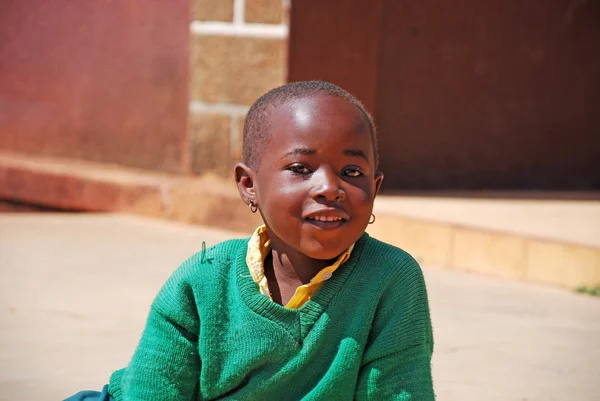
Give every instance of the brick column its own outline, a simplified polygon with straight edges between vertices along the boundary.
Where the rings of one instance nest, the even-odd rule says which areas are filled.
[[[214,173],[224,176],[231,175],[233,165],[241,158],[241,141],[243,120],[249,107],[261,94],[285,82],[287,73],[287,41],[288,35],[287,12],[287,2],[280,0],[194,0],[192,8],[191,35],[191,79],[189,135],[191,153],[192,171],[197,174]]]

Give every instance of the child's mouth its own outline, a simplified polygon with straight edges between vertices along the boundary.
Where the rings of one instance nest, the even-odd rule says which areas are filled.
[[[305,220],[314,226],[326,230],[339,228],[341,226],[346,222],[346,220],[339,218],[330,220],[322,219],[310,218],[308,218]]]
[[[325,230],[338,228],[348,221],[346,215],[342,216],[342,213],[336,213],[334,214],[317,214],[306,216],[305,220],[314,226]]]

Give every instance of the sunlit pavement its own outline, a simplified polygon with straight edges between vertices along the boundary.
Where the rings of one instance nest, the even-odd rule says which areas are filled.
[[[126,365],[140,336],[150,303],[163,282],[182,260],[201,249],[202,241],[210,245],[236,235],[222,231],[126,216],[71,214],[0,214],[0,400],[59,400],[82,389],[98,389],[106,383],[112,371]],[[598,400],[600,393],[600,299],[552,288],[424,266],[430,297],[436,342],[433,366],[435,385],[439,400],[490,400],[507,401]]]

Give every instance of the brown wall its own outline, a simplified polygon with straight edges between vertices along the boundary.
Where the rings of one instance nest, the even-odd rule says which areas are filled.
[[[292,1],[290,28],[289,61],[288,71],[289,81],[320,79],[330,81],[352,91],[372,113],[375,109],[379,62],[379,43],[381,32],[382,0],[363,1],[353,0],[329,0],[325,2],[316,0]]]
[[[386,175],[386,188],[400,189],[600,189],[600,1],[549,0],[483,2],[475,0],[444,1],[384,0],[372,3],[372,9],[381,10],[379,17],[370,15],[363,2],[358,0],[322,2],[307,0],[292,3],[290,42],[290,80],[322,78],[341,84],[362,97],[374,113],[380,130],[381,166]],[[340,7],[352,16],[343,19],[335,18]],[[365,32],[358,40],[357,32]]]
[[[188,172],[187,127],[189,72],[189,35],[190,0],[136,0],[101,2],[90,0],[65,1],[29,0],[3,0],[0,15],[0,149],[92,160],[174,172]]]

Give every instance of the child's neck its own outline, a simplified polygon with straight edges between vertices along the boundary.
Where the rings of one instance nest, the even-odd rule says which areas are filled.
[[[264,261],[265,274],[273,300],[281,305],[285,305],[291,298],[294,294],[297,287],[307,283],[322,269],[332,264],[333,260],[323,260],[313,259],[293,249],[286,249],[289,247],[280,247],[272,243],[271,251]]]

